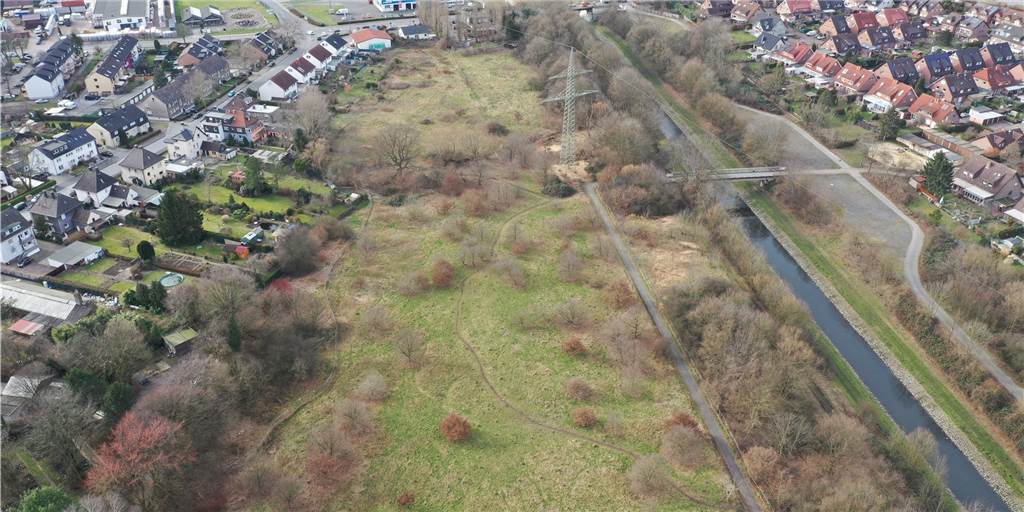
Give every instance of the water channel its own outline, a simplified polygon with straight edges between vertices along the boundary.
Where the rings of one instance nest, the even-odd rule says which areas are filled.
[[[947,485],[955,497],[964,505],[978,503],[994,510],[1010,512],[1008,506],[888,367],[772,234],[748,208],[742,208],[737,215],[748,238],[765,256],[768,264],[790,288],[796,297],[807,305],[815,322],[903,431],[908,432],[921,428],[933,434],[938,442],[938,449],[948,462]],[[679,138],[683,133],[668,117],[662,114],[661,130],[670,140]]]

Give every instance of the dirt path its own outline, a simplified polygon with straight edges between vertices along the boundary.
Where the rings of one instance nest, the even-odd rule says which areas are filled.
[[[671,355],[677,370],[697,408],[704,424],[726,466],[747,510],[751,512],[762,512],[762,507],[756,496],[751,483],[741,469],[738,460],[729,443],[713,411],[678,348],[679,340],[669,328],[668,323],[662,316],[655,300],[638,268],[634,262],[609,213],[596,191],[596,184],[588,183],[585,187],[586,193],[612,241],[635,288],[660,335],[675,342],[669,344]]]

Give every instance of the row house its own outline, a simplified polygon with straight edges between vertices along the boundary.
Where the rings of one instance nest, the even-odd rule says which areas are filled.
[[[1024,66],[1017,64],[1013,66],[998,66],[990,68],[986,68],[978,71],[973,75],[975,82],[980,90],[995,92],[1005,92],[1007,88],[1020,84],[1024,79]]]
[[[1019,201],[1024,195],[1024,182],[1021,175],[1011,168],[985,157],[979,156],[967,160],[954,174],[952,188],[955,193],[976,204],[994,211],[1004,211]]]
[[[879,79],[870,71],[852,63],[847,62],[835,77],[835,83],[837,91],[843,94],[853,96],[861,96],[869,92]]]
[[[841,71],[842,67],[839,61],[821,52],[814,52],[802,66],[813,78],[826,79],[830,83],[835,76]]]
[[[822,44],[822,48],[831,54],[844,56],[853,55],[859,53],[862,49],[856,35],[851,33],[834,36],[830,38]]]
[[[812,48],[805,43],[792,41],[794,42],[785,43],[781,48],[777,49],[771,54],[770,58],[782,63],[787,66],[800,65],[807,61],[813,52]]]
[[[1018,60],[1013,51],[1011,45],[1005,42],[995,42],[989,41],[980,51],[985,67],[1002,66],[1007,66],[1015,64]]]
[[[52,99],[60,95],[67,81],[79,64],[78,51],[69,39],[65,38],[58,41],[47,50],[45,54],[38,59],[32,73],[23,85],[27,98],[34,100],[43,99]]]
[[[945,13],[941,0],[910,0],[901,3],[900,8],[905,11],[909,15],[914,17],[931,18]]]
[[[864,49],[871,50],[892,50],[896,45],[896,40],[891,29],[888,27],[881,26],[865,29],[858,34],[858,42]]]
[[[148,117],[134,104],[126,104],[125,106],[111,113],[105,115],[87,128],[87,132],[92,135],[99,145],[111,148],[126,145],[129,140],[139,135],[150,131],[151,127]]]
[[[195,101],[209,95],[219,83],[230,79],[231,75],[229,63],[222,57],[218,55],[210,55],[185,73],[181,74],[141,102],[141,109],[150,116],[163,119],[173,119],[181,116],[195,108]]]
[[[995,17],[1000,10],[999,6],[978,2],[966,9],[965,14],[968,16],[979,19],[987,23],[992,23]]]
[[[816,12],[811,0],[785,0],[776,6],[776,12],[781,19],[790,22],[803,18],[807,18],[812,16]]]
[[[917,98],[916,94],[912,86],[890,78],[880,78],[863,98],[864,103],[868,110],[875,113],[884,113],[890,110],[904,110],[910,107]]]
[[[284,69],[295,78],[299,83],[304,84],[316,79],[318,70],[316,66],[304,57],[300,56]]]
[[[992,19],[990,24],[999,23],[1003,23],[1011,25],[1024,27],[1024,10],[1017,8],[1017,9],[1006,7],[1000,9]]]
[[[960,123],[961,119],[954,105],[928,94],[922,94],[912,103],[908,111],[911,117],[912,122],[919,124],[923,124],[931,128],[935,128],[941,126],[948,126]]]
[[[258,93],[261,101],[288,100],[295,98],[298,93],[298,81],[293,75],[286,71],[282,70],[274,75],[266,82],[260,86]]]
[[[884,9],[877,13],[876,18],[881,26],[891,27],[910,22],[909,18],[905,12],[899,9],[893,8],[887,8],[889,9]]]
[[[846,17],[838,15],[834,15],[828,17],[820,26],[818,30],[819,32],[828,36],[836,36],[842,34],[846,34],[852,32],[848,24],[847,25]]]
[[[890,78],[909,85],[915,86],[921,77],[912,59],[908,57],[897,57],[882,65],[875,70],[875,74],[883,78]]]
[[[812,5],[814,10],[826,13],[844,12],[846,9],[846,5],[844,0],[812,0]]]
[[[973,78],[972,74],[967,73],[957,73],[945,76],[934,83],[929,87],[931,94],[940,99],[959,105],[964,102],[967,98],[980,92],[979,88]]]
[[[277,56],[283,52],[283,46],[280,42],[276,34],[272,30],[268,30],[257,34],[247,43],[254,48],[260,57],[261,62],[265,62]]]

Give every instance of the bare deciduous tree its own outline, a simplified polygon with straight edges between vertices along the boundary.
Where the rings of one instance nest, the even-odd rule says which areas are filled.
[[[419,367],[422,363],[424,359],[426,351],[422,334],[407,328],[401,330],[398,334],[395,341],[395,347],[405,363],[409,366],[415,368]]]
[[[308,87],[296,102],[292,115],[295,122],[312,141],[325,136],[332,118],[329,114],[330,104],[328,98],[315,87]]]
[[[420,151],[419,134],[415,128],[403,125],[389,125],[382,128],[377,137],[377,144],[380,160],[392,166],[401,175],[410,167]]]

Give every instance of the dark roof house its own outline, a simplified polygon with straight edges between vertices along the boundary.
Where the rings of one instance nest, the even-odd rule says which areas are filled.
[[[980,49],[975,47],[966,47],[955,51],[951,57],[955,67],[958,72],[968,71],[975,72],[985,67],[984,60]]]
[[[917,70],[914,61],[908,57],[898,57],[880,66],[875,72],[880,75],[889,77],[909,85],[914,86],[921,77]]]
[[[126,67],[133,67],[135,64],[132,59],[134,50],[138,44],[138,40],[132,36],[124,35],[118,41],[103,60],[96,67],[94,72],[106,77],[113,79],[118,73],[122,69]]]

